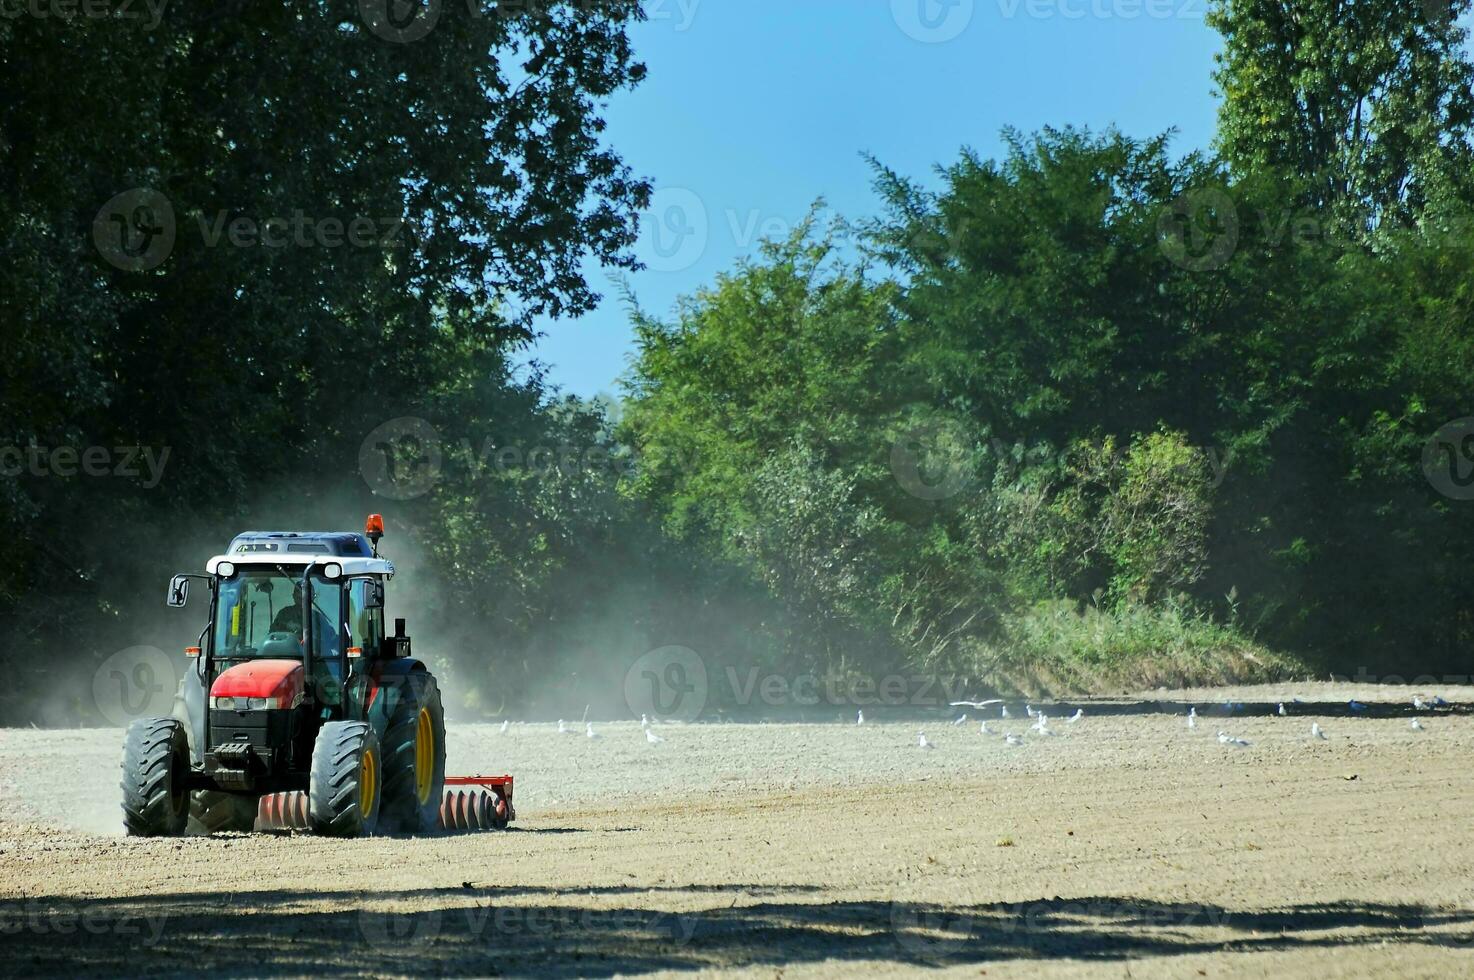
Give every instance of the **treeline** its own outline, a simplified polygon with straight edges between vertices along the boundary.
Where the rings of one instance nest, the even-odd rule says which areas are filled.
[[[838,229],[818,213],[796,233],[689,299],[669,322],[644,316],[624,435],[644,461],[633,485],[671,535],[752,570],[801,624],[784,648],[822,669],[889,658],[999,685],[1092,688],[1330,671],[1361,676],[1467,675],[1474,630],[1474,588],[1461,568],[1473,542],[1474,427],[1469,400],[1474,354],[1474,74],[1464,28],[1470,4],[1300,3],[1217,3],[1210,20],[1225,36],[1215,79],[1224,98],[1215,152],[1172,159],[1166,137],[1144,140],[1068,129],[1007,135],[1007,154],[995,162],[967,152],[926,183],[875,165],[881,216]]]
[[[1063,131],[1017,140],[998,164],[966,157],[946,171],[942,190],[927,194],[883,170],[878,178],[891,210],[858,236],[871,258],[852,261],[816,221],[690,301],[672,323],[642,322],[642,350],[624,431],[641,453],[636,489],[661,512],[668,532],[749,567],[812,626],[805,646],[821,664],[842,660],[853,644],[830,645],[836,621],[941,672],[1054,688],[1238,678],[1324,670],[1394,674],[1466,671],[1471,585],[1458,570],[1474,533],[1457,489],[1439,477],[1474,465],[1457,432],[1425,472],[1424,457],[1440,428],[1465,416],[1474,351],[1474,238],[1435,227],[1381,228],[1364,241],[1278,234],[1286,188],[1237,180],[1203,161],[1170,162],[1161,143]],[[1178,212],[1184,202],[1215,207],[1195,254]]]
[[[1462,0],[1448,4],[1218,3],[1220,138],[1212,153],[1173,158],[1168,141],[1063,129],[1010,137],[999,161],[966,153],[927,181],[876,166],[877,216],[843,223],[817,208],[808,222],[662,317],[636,314],[639,351],[621,404],[563,400],[523,358],[537,314],[578,315],[594,301],[580,258],[629,269],[636,218],[650,191],[603,139],[603,101],[644,77],[626,34],[639,3],[516,5],[479,17],[448,4],[428,36],[407,44],[345,0],[301,5],[240,2],[166,13],[154,27],[126,19],[0,19],[0,60],[13,84],[0,109],[0,536],[0,663],[9,672],[0,721],[102,721],[89,682],[116,651],[147,644],[173,651],[200,629],[198,616],[162,615],[161,584],[248,527],[352,527],[369,511],[385,512],[402,575],[389,599],[470,712],[618,710],[629,664],[654,647],[689,646],[709,665],[835,674],[923,671],[975,684],[1060,689],[1255,677],[1304,671],[1467,672],[1473,587],[1461,566],[1472,542],[1468,384],[1474,364],[1474,98]]]

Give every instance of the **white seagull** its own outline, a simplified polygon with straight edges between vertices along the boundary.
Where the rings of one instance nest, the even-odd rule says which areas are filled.
[[[1197,725],[1197,717],[1195,707],[1191,707],[1189,712],[1186,724],[1188,729],[1195,729]]]
[[[646,728],[644,733],[647,741],[650,744],[659,744],[665,742],[664,738],[655,734],[652,730]]]
[[[649,730],[652,726],[647,714],[642,714],[641,723],[642,729]]]
[[[1001,698],[979,701],[958,701],[949,703],[950,706],[970,707],[977,710],[996,704],[1002,704]]]
[[[1288,713],[1283,702],[1278,704],[1278,715],[1283,716],[1287,716]]]
[[[1415,718],[1410,721],[1410,729],[1417,731],[1423,731],[1424,727],[1418,719]]]
[[[598,739],[602,737],[595,732],[591,722],[587,722],[586,725],[586,730],[585,734],[588,739]]]
[[[989,729],[986,721],[985,720],[981,722],[980,730],[980,734],[985,735],[993,735],[994,733]]]
[[[1006,743],[1011,746],[1021,746],[1025,744],[1023,738],[1013,733],[1008,733],[1005,737]]]
[[[572,734],[572,730],[569,728],[564,720],[560,719],[558,721],[558,733],[563,734]]]
[[[857,716],[856,725],[863,725],[864,721],[863,710],[857,710]]]
[[[1072,725],[1083,719],[1084,713],[1082,708],[1077,708],[1077,711],[1067,719],[1067,723]]]
[[[1236,747],[1248,747],[1251,743],[1244,739],[1231,736],[1224,732],[1220,731],[1217,735],[1219,743],[1226,745],[1232,745]]]
[[[1000,718],[1006,719],[1011,717],[1010,713],[1005,705],[1000,708]]]
[[[966,714],[964,713],[951,723],[955,727],[959,727],[965,724],[968,719]]]
[[[1031,718],[1035,717],[1037,713],[1031,704],[1026,704],[1026,711],[1027,715]]]
[[[1322,740],[1328,740],[1327,736],[1317,722],[1313,722],[1311,730],[1312,737]]]
[[[918,747],[925,750],[931,750],[937,747],[929,741],[924,732],[918,732]]]
[[[507,734],[509,729],[509,720],[504,720],[500,727],[500,734]]]

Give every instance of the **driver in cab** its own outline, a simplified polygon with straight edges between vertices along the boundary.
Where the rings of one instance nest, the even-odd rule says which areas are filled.
[[[338,656],[339,634],[331,618],[313,603],[314,650],[316,655],[327,658]],[[303,594],[302,584],[298,583],[294,586],[292,602],[281,609],[276,615],[271,626],[272,633],[290,633],[305,643],[306,636],[302,628],[301,613]]]

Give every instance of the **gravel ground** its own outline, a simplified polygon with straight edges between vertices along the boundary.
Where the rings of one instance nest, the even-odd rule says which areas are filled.
[[[940,970],[973,976],[1460,976],[1474,974],[1474,716],[1474,688],[1438,690],[1456,709],[1423,715],[1424,732],[1410,729],[1412,690],[1304,683],[1300,686],[1161,693],[1087,704],[1080,724],[1053,721],[1051,738],[989,710],[954,728],[947,717],[822,724],[706,724],[663,726],[664,745],[647,745],[637,723],[595,723],[600,739],[558,734],[552,723],[451,727],[450,771],[515,773],[519,820],[512,832],[455,837],[339,841],[258,834],[142,841],[119,837],[116,730],[0,730],[0,959],[7,974],[423,975],[587,975],[736,970],[765,975]],[[1242,749],[1218,743],[1218,729],[1251,742]],[[1201,723],[1189,732],[1181,715],[1197,703]],[[1370,708],[1353,717],[1345,703],[1355,697]],[[1024,746],[1005,745],[1003,731],[1025,735]],[[1326,741],[1310,737],[1312,720],[1326,728]],[[917,747],[919,727],[938,748]]]

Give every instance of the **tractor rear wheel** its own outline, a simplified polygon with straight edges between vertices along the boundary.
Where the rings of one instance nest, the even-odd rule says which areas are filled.
[[[185,728],[177,720],[155,718],[135,720],[127,730],[122,763],[122,781],[124,824],[128,836],[176,836],[184,833],[189,813],[189,794],[184,784],[190,768],[188,743]]]
[[[232,832],[248,833],[254,830],[259,803],[256,797],[211,790],[199,790],[192,794],[188,824],[188,833],[203,835]]]
[[[311,761],[308,817],[312,831],[318,834],[341,837],[355,837],[374,833],[379,818],[382,783],[381,755],[378,741],[370,725],[364,722],[331,722],[323,725],[316,738]]]
[[[413,834],[430,833],[437,830],[446,769],[445,725],[442,701],[435,678],[427,672],[416,672],[396,679],[391,690],[387,679],[381,694],[391,691],[396,700],[390,712],[382,743],[384,750],[383,829],[392,832]]]

